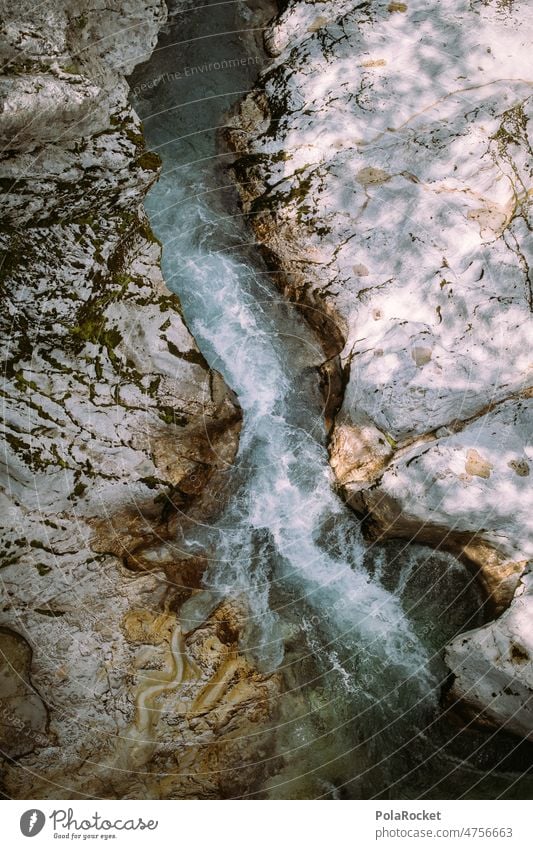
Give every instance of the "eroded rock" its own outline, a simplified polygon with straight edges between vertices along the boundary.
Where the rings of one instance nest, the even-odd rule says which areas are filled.
[[[469,713],[476,712],[488,725],[498,725],[509,731],[533,740],[533,599],[531,575],[529,571],[521,581],[511,607],[496,621],[485,627],[460,635],[447,647],[446,659],[454,677],[452,690],[449,695],[450,700],[457,700],[464,705]]]
[[[29,753],[47,742],[48,717],[45,705],[31,681],[31,667],[32,651],[27,642],[19,635],[7,629],[0,629],[0,751],[9,758],[16,758]]]
[[[234,165],[243,203],[258,239],[278,272],[274,278],[286,296],[313,309],[313,326],[332,342],[331,326],[341,335],[340,357],[345,381],[343,402],[331,433],[330,458],[339,486],[351,504],[366,516],[375,537],[404,536],[450,549],[474,566],[497,611],[509,603],[531,550],[526,488],[531,461],[529,411],[531,311],[531,92],[524,69],[531,67],[529,18],[525,2],[506,4],[452,0],[429,6],[424,2],[363,4],[339,0],[327,4],[290,0],[265,34],[273,60],[243,104],[228,141],[243,157]]]
[[[249,729],[270,715],[278,679],[262,676],[237,652],[235,613],[226,605],[192,634],[180,634],[178,608],[199,587],[204,563],[180,552],[176,537],[180,522],[206,520],[219,508],[216,480],[231,466],[238,442],[241,415],[227,386],[208,367],[183,322],[178,299],[166,289],[160,270],[161,250],[142,209],[143,198],[159,173],[159,157],[145,150],[140,122],[128,103],[128,88],[124,75],[149,56],[166,13],[163,0],[124,0],[111,4],[73,0],[38,6],[4,0],[1,6],[4,109],[0,117],[3,218],[0,239],[3,255],[0,276],[4,305],[1,324],[6,449],[2,474],[0,555],[5,598],[1,615],[11,647],[22,646],[25,686],[34,688],[33,696],[15,689],[8,670],[3,684],[8,705],[33,732],[31,747],[13,735],[19,720],[3,725],[4,745],[19,763],[5,762],[2,779],[8,796],[29,798],[221,796],[264,777]],[[139,719],[142,692],[152,717],[148,724]],[[151,670],[162,690],[146,695]]]

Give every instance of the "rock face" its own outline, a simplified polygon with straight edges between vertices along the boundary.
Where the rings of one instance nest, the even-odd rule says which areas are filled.
[[[203,565],[172,548],[163,562],[140,568],[133,552],[174,537],[185,515],[206,518],[216,507],[216,481],[232,462],[238,440],[240,413],[220,377],[209,370],[183,322],[177,298],[165,288],[159,267],[161,250],[141,209],[144,196],[158,175],[159,159],[145,150],[139,120],[128,104],[128,88],[124,75],[149,56],[167,12],[163,0],[60,0],[39,5],[2,0],[0,134],[3,151],[0,158],[3,219],[0,231],[2,310],[3,425],[6,439],[1,482],[2,533],[0,543],[4,596],[0,639],[4,668],[0,717],[4,746],[20,765],[4,764],[4,786],[9,796],[63,798],[79,794],[131,796],[162,793],[152,766],[187,758],[180,794],[224,795],[223,779],[215,770],[227,734],[269,711],[264,691],[276,686],[275,679],[263,680],[236,654],[234,635],[215,617],[176,643],[179,602],[199,586]],[[147,728],[135,725],[143,677],[147,669],[166,686],[149,697],[157,702],[156,720]],[[176,694],[183,686],[196,687],[197,704],[190,715],[176,707]],[[179,645],[196,669],[188,677],[174,668],[181,657]],[[238,742],[224,760],[226,768],[246,758]],[[202,746],[196,746],[195,727],[202,725]],[[127,773],[134,763],[143,775],[134,779]],[[204,779],[194,779],[195,764],[204,771]],[[245,768],[239,781],[251,780]]]
[[[234,167],[246,211],[277,273],[278,285],[289,298],[300,304],[325,339],[329,360],[339,357],[345,390],[331,432],[330,462],[346,499],[364,516],[375,538],[403,536],[449,549],[475,566],[497,612],[509,604],[531,551],[531,514],[526,501],[532,473],[530,359],[533,242],[530,235],[531,181],[531,23],[526,2],[463,0],[357,3],[347,0],[326,3],[289,0],[265,36],[272,58],[255,91],[244,100],[228,141],[241,156]],[[517,669],[522,699],[530,695],[532,662],[529,655]],[[468,649],[489,664],[483,630],[468,642]],[[476,660],[457,675],[456,690],[467,695]],[[521,732],[502,703],[491,717]],[[448,655],[454,671],[459,652]]]
[[[500,725],[533,741],[533,632],[533,582],[529,570],[522,578],[511,605],[496,622],[458,637],[447,647],[446,659],[455,676],[450,696],[464,703],[469,713],[476,712],[485,723]]]

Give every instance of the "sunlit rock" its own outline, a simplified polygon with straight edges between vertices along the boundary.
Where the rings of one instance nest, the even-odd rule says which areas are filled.
[[[453,674],[453,685],[449,696],[450,700],[457,699],[469,713],[478,713],[482,720],[491,725],[496,724],[515,733],[533,740],[533,597],[531,577],[530,572],[522,579],[511,607],[495,622],[483,628],[468,632],[459,636],[447,647],[446,660]]]
[[[243,204],[285,295],[314,309],[313,325],[330,345],[329,356],[339,351],[344,376],[344,397],[331,434],[330,461],[344,496],[364,517],[374,538],[403,536],[447,548],[470,563],[498,610],[509,604],[530,551],[531,516],[526,502],[532,445],[527,415],[531,370],[531,41],[533,34],[527,4],[447,0],[435,5],[420,1],[364,5],[340,0],[328,4],[290,0],[266,32],[266,44],[273,57],[254,92],[245,99],[228,138],[234,149],[244,154],[235,166]],[[331,351],[332,325],[343,339],[336,351]]]

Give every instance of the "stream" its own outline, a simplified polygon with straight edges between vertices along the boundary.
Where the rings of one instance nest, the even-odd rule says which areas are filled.
[[[483,601],[468,571],[450,555],[399,542],[370,546],[363,539],[358,519],[336,495],[328,461],[323,399],[317,369],[324,357],[320,343],[294,306],[280,299],[238,205],[228,166],[232,158],[219,139],[231,108],[252,87],[266,59],[262,52],[260,4],[217,1],[171,14],[152,58],[130,78],[133,104],[143,120],[148,147],[163,158],[162,177],[149,193],[146,208],[154,231],[163,244],[163,272],[167,285],[179,295],[186,321],[209,365],[220,372],[238,397],[244,416],[238,455],[228,475],[226,504],[214,523],[189,527],[179,544],[187,554],[203,553],[210,559],[203,590],[184,604],[179,614],[184,631],[203,621],[223,598],[244,599],[248,613],[241,635],[241,649],[264,674],[276,671],[283,676],[283,691],[273,724],[263,730],[276,740],[270,779],[248,789],[250,798],[493,798],[498,795],[521,798],[531,762],[530,747],[504,734],[477,730],[441,707],[448,674],[442,659],[443,647],[458,632],[483,624]]]

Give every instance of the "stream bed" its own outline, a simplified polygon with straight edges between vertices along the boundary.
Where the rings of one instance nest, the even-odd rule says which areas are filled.
[[[336,495],[328,461],[323,399],[317,369],[324,357],[321,345],[296,308],[280,298],[239,207],[228,167],[233,155],[219,141],[230,110],[253,86],[263,66],[261,3],[207,2],[171,14],[152,58],[130,79],[133,104],[143,120],[148,147],[163,158],[163,174],[148,196],[146,207],[153,229],[163,245],[163,272],[167,285],[179,295],[188,325],[210,366],[220,372],[238,397],[244,415],[239,452],[229,473],[225,505],[214,523],[188,528],[180,544],[187,554],[201,553],[210,559],[203,590],[185,603],[179,614],[185,629],[203,621],[224,597],[245,601],[247,616],[241,635],[241,649],[263,673],[277,672],[283,676],[283,691],[272,726],[256,729],[259,753],[262,733],[276,739],[269,779],[248,788],[252,798],[524,798],[531,760],[530,747],[506,735],[477,729],[442,707],[448,674],[442,658],[444,646],[456,633],[483,624],[483,601],[469,571],[450,555],[402,542],[369,546],[363,539],[358,519]]]

